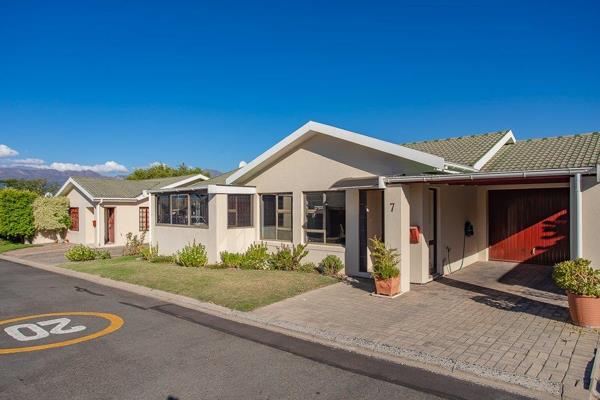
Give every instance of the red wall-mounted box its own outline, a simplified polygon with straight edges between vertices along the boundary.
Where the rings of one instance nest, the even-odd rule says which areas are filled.
[[[420,241],[420,228],[417,226],[411,226],[410,229],[410,244],[418,244]]]

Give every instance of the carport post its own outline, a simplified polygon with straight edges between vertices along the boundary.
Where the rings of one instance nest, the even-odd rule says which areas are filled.
[[[581,181],[581,174],[578,173],[571,177],[571,183],[570,187],[571,193],[570,219],[571,227],[571,258],[579,258],[583,256],[582,235],[582,204]]]

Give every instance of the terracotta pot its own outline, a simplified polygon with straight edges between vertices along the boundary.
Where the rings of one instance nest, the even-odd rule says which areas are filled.
[[[375,281],[376,293],[382,295],[392,296],[399,293],[400,277],[396,277],[387,279],[383,279],[375,277],[374,279]]]
[[[570,315],[572,320],[575,324],[583,327],[596,328],[600,327],[600,298],[593,297],[573,294],[567,291]]]

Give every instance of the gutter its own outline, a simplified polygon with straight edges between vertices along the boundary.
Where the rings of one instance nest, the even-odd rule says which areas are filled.
[[[466,180],[475,181],[484,179],[519,178],[525,178],[572,175],[579,174],[587,174],[598,173],[596,167],[586,167],[584,168],[574,168],[543,170],[538,170],[515,172],[498,172],[484,173],[462,174],[442,175],[420,176],[392,176],[383,178],[386,184],[401,183],[412,183],[438,181],[461,181]]]
[[[256,186],[240,186],[234,185],[212,184],[207,184],[206,186],[194,187],[188,187],[168,189],[163,189],[165,188],[159,189],[149,190],[146,192],[150,194],[165,193],[188,192],[190,192],[205,190],[218,190],[212,188],[218,188],[216,187],[224,188],[247,188],[256,192]],[[210,193],[215,193],[214,191]],[[222,190],[228,190],[224,189]]]

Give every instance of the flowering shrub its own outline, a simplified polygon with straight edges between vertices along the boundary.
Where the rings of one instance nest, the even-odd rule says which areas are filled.
[[[578,258],[579,259],[566,261],[556,264],[552,274],[553,279],[557,286],[573,294],[587,296],[600,297],[600,270],[591,267],[591,261],[586,259]]]
[[[203,267],[207,265],[208,259],[206,249],[204,245],[193,242],[192,244],[189,244],[175,254],[175,262],[179,265],[187,267]]]
[[[88,261],[98,259],[110,259],[111,257],[110,253],[106,250],[97,250],[85,245],[80,244],[72,247],[65,252],[65,257],[70,261]]]

